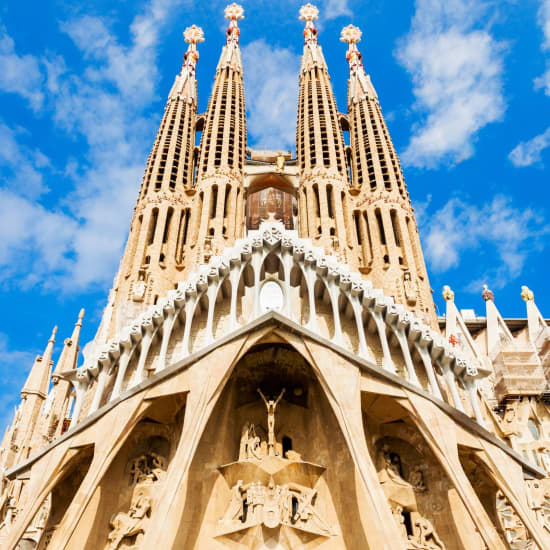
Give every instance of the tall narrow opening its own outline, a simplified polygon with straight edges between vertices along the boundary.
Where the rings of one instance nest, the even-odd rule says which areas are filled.
[[[375,214],[378,226],[380,236],[380,240],[382,245],[386,245],[387,244],[386,239],[382,217],[380,209],[375,210]]]

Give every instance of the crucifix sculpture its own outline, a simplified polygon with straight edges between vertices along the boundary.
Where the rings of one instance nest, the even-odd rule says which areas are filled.
[[[274,427],[275,423],[275,411],[278,404],[282,398],[286,390],[284,387],[280,394],[276,400],[270,399],[269,400],[265,397],[260,388],[256,388],[258,392],[262,398],[266,406],[268,418],[268,440],[267,444],[268,448],[268,456],[275,456],[275,444],[276,444]]]

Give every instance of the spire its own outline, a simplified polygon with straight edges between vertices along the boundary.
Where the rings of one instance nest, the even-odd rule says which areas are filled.
[[[189,239],[194,250],[196,260],[200,263],[206,262],[213,254],[217,254],[235,238],[240,236],[241,227],[236,225],[236,212],[240,212],[244,204],[243,194],[244,168],[247,144],[245,99],[241,58],[239,43],[240,32],[237,21],[244,19],[244,10],[240,5],[233,3],[225,8],[225,18],[229,20],[226,43],[223,47],[219,61],[204,123],[204,128],[201,139],[197,172],[196,198]]]
[[[317,40],[318,34],[314,22],[318,17],[319,10],[311,4],[306,4],[300,10],[300,19],[305,21],[304,42],[299,88],[296,147],[297,161],[300,172],[301,191],[299,200],[301,209],[308,212],[308,216],[302,216],[300,222],[302,235],[314,239],[317,246],[324,246],[327,251],[331,249],[344,261],[348,260],[346,255],[349,241],[347,227],[352,226],[346,200],[349,186],[345,147],[340,117],[323,54]]]
[[[327,70],[326,63],[321,48],[318,43],[318,31],[314,23],[318,18],[319,12],[316,6],[309,3],[301,7],[299,12],[301,20],[305,21],[304,36],[304,49],[302,58],[301,71],[302,73],[316,67]]]
[[[96,343],[103,343],[129,321],[135,318],[147,307],[173,287],[184,267],[189,221],[191,216],[196,158],[196,132],[198,127],[196,66],[199,58],[197,44],[204,41],[204,33],[198,26],[192,25],[182,33],[188,45],[181,68],[170,91],[155,141],[150,152],[131,224],[126,247],[96,339]]]
[[[59,380],[59,374],[65,371],[74,369],[76,366],[79,349],[79,339],[82,325],[82,321],[86,310],[81,309],[79,313],[78,319],[73,330],[72,336],[64,341],[64,347],[58,361],[52,374],[52,381],[55,385]]]
[[[55,336],[57,332],[57,326],[55,326],[53,330],[43,355],[41,356],[37,356],[32,367],[26,382],[21,392],[22,395],[35,394],[42,396],[45,398],[48,392],[51,360],[53,349],[55,342]]]
[[[416,223],[398,157],[383,116],[376,92],[364,68],[357,45],[362,35],[361,30],[351,24],[342,29],[340,40],[348,44],[346,56],[350,72],[348,87],[348,113],[347,122],[349,126],[350,142],[348,159],[350,163],[355,242],[362,251],[358,256],[360,272],[367,274],[374,284],[436,328],[437,319]]]
[[[361,39],[362,33],[358,27],[350,24],[342,29],[340,40],[348,44],[348,49],[346,56],[349,65],[350,73],[348,92],[348,103],[355,103],[367,97],[371,99],[376,99],[377,95],[369,76],[366,73],[362,61],[362,56],[358,49],[357,44]]]
[[[223,48],[217,68],[217,72],[229,67],[236,72],[242,72],[242,63],[241,54],[239,46],[239,42],[240,30],[238,26],[238,21],[244,19],[244,10],[240,4],[232,3],[225,8],[224,12],[225,18],[229,20],[229,25],[226,32],[226,44]]]
[[[195,24],[185,29],[183,34],[185,42],[189,44],[188,48],[184,56],[181,73],[176,77],[175,88],[170,96],[174,98],[175,94],[188,103],[196,103],[197,99],[196,80],[196,67],[199,57],[199,53],[197,49],[197,43],[204,42],[204,33],[202,29]]]

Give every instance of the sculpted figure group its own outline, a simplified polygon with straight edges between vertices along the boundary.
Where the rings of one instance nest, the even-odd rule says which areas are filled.
[[[281,523],[326,534],[330,534],[330,528],[315,508],[317,490],[307,488],[295,483],[290,482],[281,486],[275,484],[272,477],[267,485],[257,482],[245,484],[240,479],[231,490],[231,501],[220,523],[227,527],[245,525],[263,524],[271,528],[277,527]]]
[[[166,461],[164,457],[153,451],[133,459],[129,465],[130,482],[134,486],[129,510],[125,512],[119,512],[113,515],[110,521],[111,530],[108,536],[108,540],[105,550],[118,550],[124,542],[129,542],[133,546],[139,547],[139,542],[145,533],[153,504],[153,494],[157,484],[163,479],[166,468]]]

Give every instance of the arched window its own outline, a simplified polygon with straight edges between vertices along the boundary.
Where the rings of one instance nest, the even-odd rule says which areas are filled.
[[[294,189],[287,181],[274,174],[270,174],[258,181],[253,183],[249,188],[246,203],[246,226],[247,230],[254,230],[259,228],[261,222],[269,219],[273,219],[282,222],[286,229],[293,230],[298,228],[298,213],[297,202]]]

